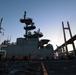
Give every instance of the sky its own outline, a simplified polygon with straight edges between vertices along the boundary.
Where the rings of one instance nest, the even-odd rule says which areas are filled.
[[[62,44],[63,44],[64,40],[63,36],[62,23],[63,20],[65,27],[67,27],[67,21],[69,21],[73,37],[76,33],[76,20],[75,22],[76,18],[76,0],[0,0],[0,18],[4,17],[3,18],[2,26],[5,30],[4,31],[4,35],[3,37],[0,33],[0,43],[4,40],[8,38],[9,40],[11,36],[11,42],[15,42],[17,40],[15,39],[19,37],[23,37],[23,36],[25,32],[23,28],[25,25],[20,23],[20,18],[23,18],[24,12],[25,10],[27,13],[27,17],[32,18],[34,23],[35,23],[36,29],[34,30],[38,30],[39,27],[44,36],[40,39],[50,39],[50,42],[53,46],[55,50],[57,44],[58,46]],[[70,37],[68,36],[70,36],[67,30],[66,33],[67,41]]]

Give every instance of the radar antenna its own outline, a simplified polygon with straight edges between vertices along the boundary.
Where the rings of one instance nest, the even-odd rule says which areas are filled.
[[[26,16],[26,11],[24,11],[24,20]]]

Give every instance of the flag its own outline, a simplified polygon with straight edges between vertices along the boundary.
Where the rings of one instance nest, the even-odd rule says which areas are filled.
[[[2,33],[1,30],[0,33]]]

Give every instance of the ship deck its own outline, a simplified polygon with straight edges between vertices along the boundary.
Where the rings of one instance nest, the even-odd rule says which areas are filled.
[[[21,61],[16,60],[14,61],[0,61],[0,75],[76,75],[76,60],[52,60],[48,61],[50,60],[46,61],[23,61],[25,60]]]

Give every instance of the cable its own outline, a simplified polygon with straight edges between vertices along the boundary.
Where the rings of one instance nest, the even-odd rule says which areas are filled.
[[[58,36],[57,43],[55,44],[59,45],[61,43],[62,39],[62,33],[63,35],[62,30],[62,28],[60,28],[59,35]]]

